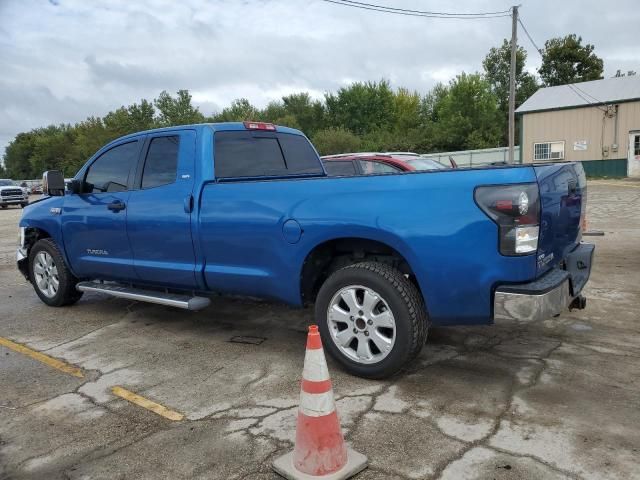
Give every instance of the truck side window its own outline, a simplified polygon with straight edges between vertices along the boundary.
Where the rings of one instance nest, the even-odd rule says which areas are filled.
[[[287,164],[288,174],[323,173],[318,157],[315,151],[308,140],[304,137],[299,135],[281,133],[277,135],[283,151]]]
[[[176,179],[178,159],[179,141],[179,136],[173,136],[157,137],[152,139],[146,156],[142,177],[142,188],[145,189],[174,183]]]
[[[138,149],[138,141],[128,142],[112,148],[96,159],[89,167],[85,179],[85,184],[84,193],[97,193],[126,191],[128,188],[128,177],[132,165],[136,160]]]
[[[313,173],[323,174],[318,156],[304,136],[280,133],[255,133],[247,131],[228,131],[215,133],[215,174],[217,178],[280,176]]]
[[[251,132],[241,132],[219,132],[215,134],[215,170],[217,178],[267,176],[284,174],[286,170],[283,154],[276,137],[254,137]]]

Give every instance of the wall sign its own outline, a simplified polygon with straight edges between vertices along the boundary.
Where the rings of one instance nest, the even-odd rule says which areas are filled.
[[[573,146],[573,150],[576,151],[586,151],[588,147],[588,143],[587,140],[578,140],[574,142]]]

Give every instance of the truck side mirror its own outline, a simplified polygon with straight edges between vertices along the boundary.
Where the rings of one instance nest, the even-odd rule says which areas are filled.
[[[73,179],[68,182],[67,183],[67,188],[70,192],[74,194],[78,194],[82,193],[83,187],[83,180]]]
[[[61,171],[54,170],[44,172],[43,177],[42,187],[44,195],[55,196],[63,196],[65,191],[65,185],[64,178]]]

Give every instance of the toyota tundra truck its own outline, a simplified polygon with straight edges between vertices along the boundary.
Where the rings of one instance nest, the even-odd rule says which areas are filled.
[[[568,308],[585,308],[585,298],[580,294],[590,274],[594,246],[581,242],[587,187],[582,164],[569,162],[349,176],[328,176],[313,146],[299,130],[259,122],[190,125],[146,131],[119,138],[100,149],[66,185],[59,171],[45,172],[44,181],[45,197],[25,208],[20,224],[20,243],[17,253],[18,267],[44,303],[56,308],[76,303],[85,292],[101,292],[112,296],[194,310],[208,306],[212,293],[262,297],[299,307],[312,304],[326,350],[350,373],[369,378],[384,378],[403,368],[422,350],[430,325],[470,325],[541,320],[556,316]]]

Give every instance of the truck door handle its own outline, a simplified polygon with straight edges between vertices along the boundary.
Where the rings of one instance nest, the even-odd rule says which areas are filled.
[[[123,210],[126,208],[126,204],[118,200],[111,203],[107,206],[109,210],[116,212]]]
[[[184,209],[185,213],[190,213],[193,211],[194,203],[194,199],[193,197],[190,193],[184,200]]]

